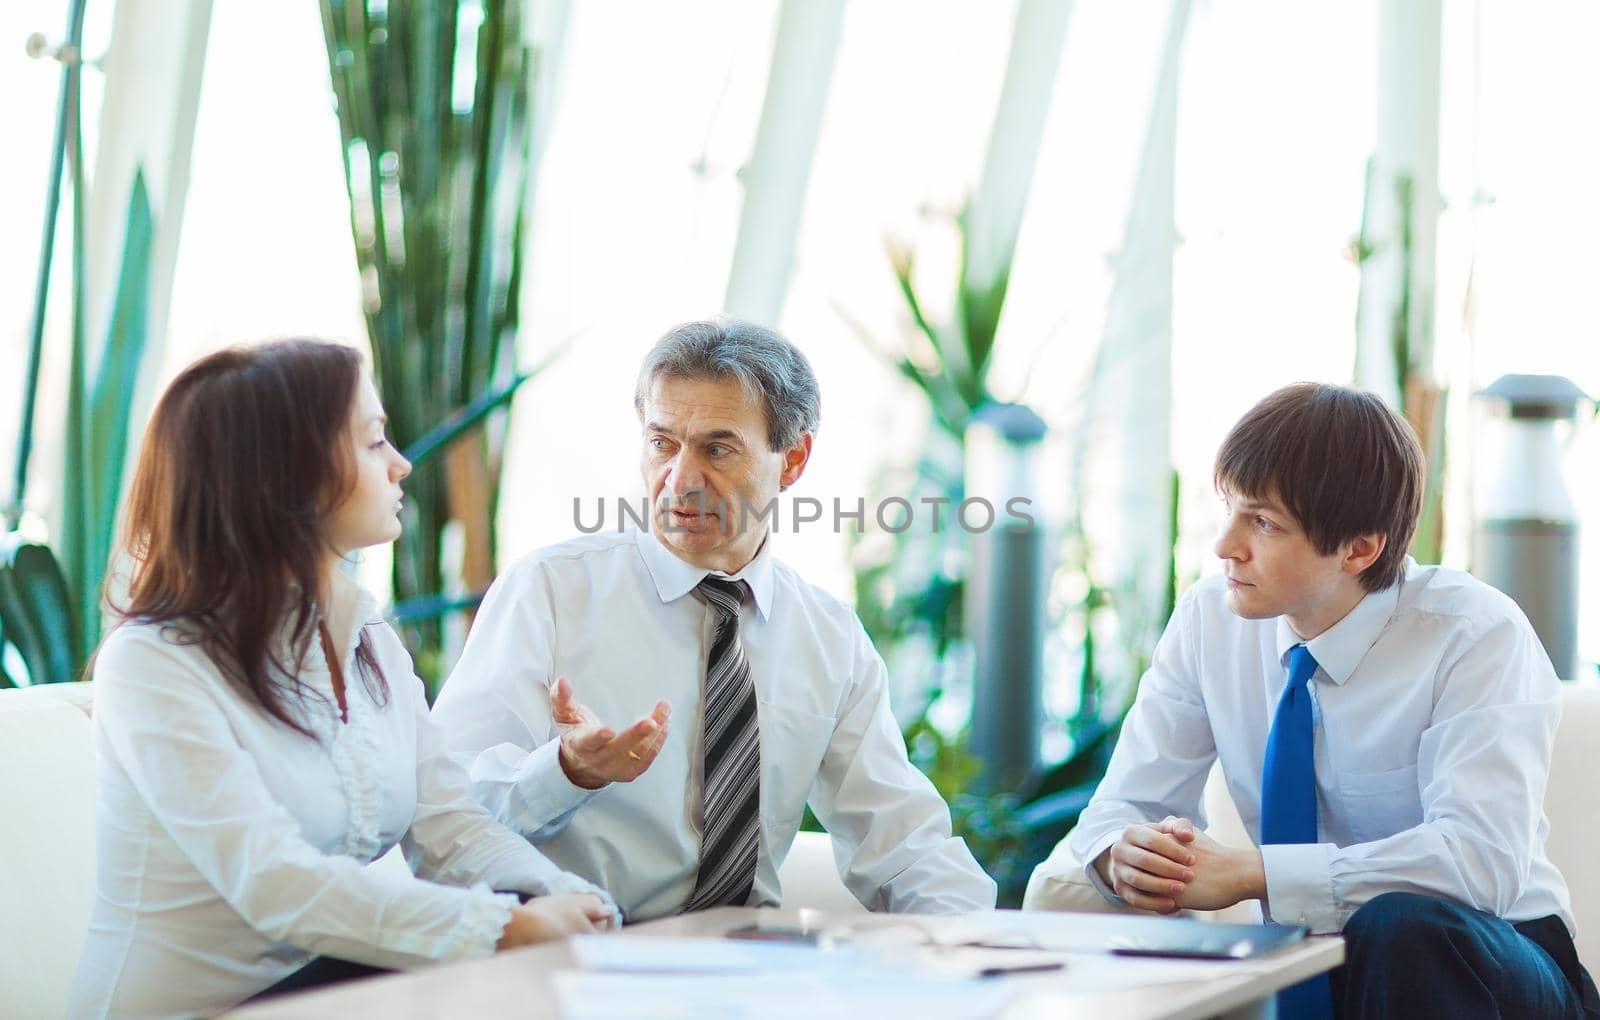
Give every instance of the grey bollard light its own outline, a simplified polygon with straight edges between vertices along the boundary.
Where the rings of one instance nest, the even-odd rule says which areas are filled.
[[[989,404],[976,411],[966,432],[966,491],[961,518],[953,523],[969,531],[973,556],[964,599],[964,622],[973,646],[975,667],[970,751],[983,765],[977,786],[986,791],[1016,790],[1034,776],[1039,763],[1047,576],[1044,518],[1037,495],[1037,464],[1047,425],[1034,410],[1015,404]],[[988,516],[984,503],[994,511],[990,526],[979,527]]]
[[[1578,672],[1578,568],[1579,526],[1561,468],[1561,445],[1555,428],[1558,422],[1575,418],[1578,404],[1592,399],[1574,383],[1561,376],[1508,374],[1476,394],[1505,414],[1493,423],[1500,440],[1499,458],[1482,476],[1473,536],[1472,561],[1474,574],[1512,597],[1528,616],[1559,677],[1572,681]]]

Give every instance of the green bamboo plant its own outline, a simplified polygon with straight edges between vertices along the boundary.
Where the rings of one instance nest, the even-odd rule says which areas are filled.
[[[1061,570],[1083,575],[1087,594],[1055,624],[1079,642],[1079,708],[1067,725],[1072,750],[1027,789],[988,795],[967,790],[977,771],[962,734],[945,735],[923,714],[905,730],[909,753],[951,804],[953,821],[999,883],[1001,904],[1018,904],[1027,875],[1079,816],[1104,772],[1134,690],[1107,691],[1107,677],[1139,676],[1175,602],[1178,476],[1168,468],[1163,545],[1150,547],[1165,570],[1159,592],[1132,575],[1103,587],[1094,582],[1079,485],[1077,509],[1066,523]],[[1006,195],[995,173],[988,173],[977,203],[984,215],[976,218],[971,207],[960,217],[961,271],[951,322],[941,327],[930,322],[913,281],[914,258],[908,249],[890,247],[891,265],[911,323],[912,345],[902,354],[889,354],[857,325],[857,332],[926,396],[930,415],[929,442],[914,471],[898,482],[921,496],[930,488],[956,503],[962,499],[965,432],[974,412],[994,398],[988,379],[1022,211],[1018,194]],[[966,557],[961,535],[952,531],[942,549],[911,529],[885,543],[876,536],[857,540],[852,552],[857,571],[857,607],[873,639],[888,649],[914,635],[931,640],[934,658],[942,660],[961,632]],[[1164,271],[1170,287],[1171,231],[1171,163],[1175,149],[1177,71],[1189,12],[1188,0],[1174,0],[1122,254],[1146,272],[1137,278],[1121,265],[1110,311],[1121,315],[1149,300],[1148,273]],[[1108,313],[1108,325],[1085,385],[1085,405],[1104,387],[1113,348],[1129,338],[1109,325],[1119,317]],[[1041,53],[1028,51],[1037,33],[1023,33],[1021,8],[1006,92],[1030,76],[1013,72],[1032,61],[1034,86],[1049,82],[1037,74]],[[1003,96],[988,168],[992,172],[1016,162],[1006,153],[1030,151],[1013,133],[1001,145],[1000,121],[1016,124]],[[1119,646],[1110,653],[1097,647],[1095,620],[1108,612],[1116,617]],[[1076,480],[1082,481],[1090,434],[1086,420],[1072,434]],[[1053,13],[1044,6],[1029,9],[1034,18]],[[1010,211],[995,215],[994,207],[1008,203]],[[936,685],[927,698],[930,706],[940,693]],[[1003,230],[988,229],[996,220],[1009,225]]]
[[[96,364],[90,369],[81,336],[76,336],[68,387],[64,495],[60,550],[67,576],[75,582],[81,634],[80,661],[85,662],[99,639],[103,580],[112,552],[134,393],[147,340],[150,262],[156,227],[142,175],[133,181],[121,265],[110,324]]]
[[[969,542],[959,527],[937,532],[915,525],[889,537],[865,532],[850,535],[857,611],[875,645],[888,655],[908,641],[924,642],[937,670],[920,697],[922,709],[903,730],[909,755],[951,806],[953,826],[1002,886],[1003,903],[1020,901],[1020,884],[1033,864],[1024,806],[1035,791],[975,792],[972,786],[982,767],[967,747],[967,731],[949,735],[933,724],[929,714],[944,692],[944,663],[965,635],[963,604],[971,555]],[[997,399],[988,378],[1010,273],[1009,254],[992,283],[977,292],[970,285],[971,234],[965,212],[955,220],[961,237],[962,269],[949,322],[936,325],[914,281],[915,257],[908,247],[888,244],[889,262],[912,329],[905,350],[896,351],[875,340],[863,326],[845,318],[860,338],[926,398],[930,422],[924,446],[913,464],[882,473],[877,497],[895,495],[917,502],[926,497],[944,499],[954,508],[965,498],[965,448],[967,427],[977,410]],[[1095,688],[1092,629],[1084,627],[1084,689]],[[1098,776],[1087,757],[1074,754],[1068,761]],[[1104,731],[1084,735],[1098,757]],[[1085,697],[1085,705],[1099,706],[1092,693]],[[1102,593],[1091,591],[1090,600],[1101,600]]]
[[[974,414],[993,399],[988,378],[1015,251],[1066,36],[1072,6],[1045,0],[1023,0],[1016,9],[1005,74],[991,127],[982,175],[973,197],[959,215],[960,265],[953,310],[947,324],[932,323],[914,283],[915,253],[909,246],[889,244],[889,261],[912,326],[910,346],[899,352],[876,345],[868,331],[851,322],[861,338],[927,397],[932,422],[926,447],[914,470],[897,479],[885,479],[901,496],[947,498],[954,507],[964,498],[966,428]],[[938,535],[914,527],[887,541],[855,542],[850,554],[856,570],[857,607],[873,639],[893,645],[914,632],[928,632],[935,656],[942,659],[962,627],[963,551],[957,528]]]
[[[523,39],[517,0],[419,0],[398,5],[375,0],[322,0],[321,7],[341,135],[352,226],[376,374],[389,413],[393,439],[414,462],[393,571],[396,613],[424,678],[435,684],[443,673],[440,614],[474,604],[494,575],[494,524],[507,420],[497,412],[535,371],[517,371],[515,346],[528,187],[531,173],[529,84],[533,57]],[[447,578],[442,561],[442,536],[449,522],[459,522],[466,540],[461,578]],[[460,585],[466,597],[449,594]]]
[[[96,359],[86,349],[81,323],[75,319],[67,388],[62,510],[57,551],[14,534],[6,537],[0,576],[0,611],[5,637],[15,645],[27,667],[31,684],[78,680],[100,636],[102,591],[115,536],[131,407],[146,337],[149,260],[155,225],[141,175],[134,180],[114,310],[107,337]],[[80,244],[73,260],[81,263]]]
[[[914,465],[884,474],[883,481],[896,495],[909,493],[913,501],[925,498],[946,499],[953,508],[965,498],[964,462],[967,426],[978,409],[995,400],[987,379],[1009,272],[1009,258],[996,283],[977,294],[958,284],[955,313],[947,325],[937,327],[926,315],[914,281],[915,257],[911,249],[893,242],[887,246],[890,265],[915,334],[906,350],[894,351],[876,342],[864,326],[847,319],[861,340],[918,389],[928,401],[931,424],[925,446]],[[915,633],[928,637],[936,657],[942,658],[961,634],[964,581],[959,565],[961,537],[955,528],[938,535],[910,527],[888,543],[872,543],[853,535],[851,548],[858,611],[875,642],[893,646]],[[964,215],[960,218],[964,282],[970,249]]]
[[[134,173],[112,313],[104,343],[91,350],[84,331],[84,208],[86,195],[81,122],[81,64],[74,58],[63,61],[62,88],[53,153],[15,473],[15,496],[7,514],[7,533],[0,537],[0,640],[15,647],[32,685],[78,680],[100,636],[102,590],[113,543],[131,412],[147,338],[151,256],[156,226],[142,173]],[[72,239],[70,255],[71,353],[67,384],[59,552],[23,536],[17,529],[26,492],[45,318],[63,171],[70,173]],[[85,0],[76,0],[70,14],[66,50],[75,55],[80,48]],[[9,674],[0,655],[0,686],[16,685],[18,678]]]
[[[1445,434],[1448,391],[1434,376],[1427,363],[1431,358],[1431,344],[1412,336],[1413,305],[1417,299],[1413,276],[1415,255],[1415,179],[1409,174],[1396,174],[1389,183],[1393,186],[1398,229],[1396,237],[1377,237],[1370,216],[1381,174],[1375,158],[1368,158],[1360,227],[1348,250],[1349,258],[1361,273],[1361,290],[1370,282],[1364,269],[1384,244],[1395,246],[1399,266],[1398,295],[1388,313],[1388,343],[1400,412],[1413,427],[1424,451],[1426,471],[1424,498],[1410,552],[1421,563],[1437,563],[1441,560],[1444,525],[1443,495],[1446,452]],[[1359,337],[1365,330],[1363,294],[1357,293],[1356,333]]]

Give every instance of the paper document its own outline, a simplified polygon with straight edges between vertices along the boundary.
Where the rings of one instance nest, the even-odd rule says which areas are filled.
[[[810,946],[710,938],[654,936],[621,938],[611,935],[573,936],[568,942],[578,967],[592,971],[700,974],[765,973],[848,969],[857,965],[859,956],[851,946],[822,949]]]
[[[701,1020],[710,1016],[725,1020],[815,1020],[830,1017],[915,1017],[919,1020],[974,1020],[998,1015],[1016,992],[1002,981],[948,983],[893,976],[830,973],[766,975],[654,974],[570,971],[555,975],[558,1006],[563,1020]]]

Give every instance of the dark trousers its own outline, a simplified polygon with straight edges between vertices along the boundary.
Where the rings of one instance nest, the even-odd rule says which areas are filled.
[[[1422,895],[1398,892],[1381,895],[1360,908],[1345,926],[1346,963],[1330,975],[1336,1015],[1345,1019],[1442,1017],[1571,1018],[1600,1017],[1600,998],[1590,977],[1579,962],[1571,936],[1556,915],[1515,924],[1452,901]]]

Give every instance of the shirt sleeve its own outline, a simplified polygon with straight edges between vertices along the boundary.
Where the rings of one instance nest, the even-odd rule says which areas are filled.
[[[162,650],[142,645],[106,645],[96,666],[94,723],[98,754],[112,756],[143,802],[193,866],[242,919],[264,937],[309,951],[391,969],[431,962],[492,953],[517,899],[485,888],[454,888],[366,866],[355,858],[325,853],[302,838],[297,820],[273,796],[260,771],[262,764],[238,742],[216,697],[221,693],[211,680]]]
[[[1068,846],[1083,864],[1088,881],[1111,903],[1123,903],[1103,880],[1093,862],[1116,842],[1126,826],[1156,821],[1168,815],[1190,818],[1205,826],[1201,803],[1206,778],[1216,757],[1215,741],[1201,691],[1190,631],[1196,624],[1193,588],[1179,604],[1156,647],[1133,704],[1125,720],[1105,776],[1068,839]]]
[[[559,736],[551,716],[549,696],[554,658],[554,602],[547,575],[531,560],[502,575],[491,587],[477,615],[460,658],[432,712],[442,730],[446,746],[467,772],[473,796],[500,822],[538,844],[563,830],[575,812],[600,791],[581,788],[570,780],[558,761]]]
[[[467,774],[446,750],[438,729],[428,712],[420,680],[411,677],[417,740],[417,781],[418,801],[412,823],[401,844],[416,875],[449,885],[466,886],[485,884],[496,890],[515,891],[535,896],[564,893],[591,893],[611,907],[620,926],[621,918],[611,897],[592,883],[562,870],[520,836],[494,819],[472,796]]]
[[[1465,648],[1435,680],[1434,712],[1418,743],[1417,783],[1424,817],[1420,825],[1381,839],[1340,848],[1332,844],[1263,848],[1270,914],[1275,920],[1306,924],[1315,932],[1338,932],[1359,907],[1384,892],[1405,891],[1447,897],[1497,916],[1506,916],[1527,886],[1539,840],[1549,763],[1560,712],[1560,685],[1530,625],[1514,616],[1497,623]]]
[[[833,839],[845,886],[870,909],[909,913],[952,913],[994,908],[997,885],[975,861],[964,841],[952,835],[949,810],[927,778],[908,761],[902,735],[890,710],[885,666],[856,619],[852,677],[845,701],[811,793],[811,806]]]

